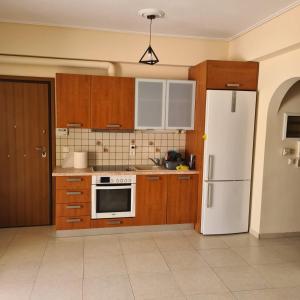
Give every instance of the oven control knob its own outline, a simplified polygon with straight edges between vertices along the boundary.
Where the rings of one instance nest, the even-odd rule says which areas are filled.
[[[116,179],[117,184],[119,181],[119,179]]]
[[[120,179],[120,182],[123,182],[123,179]]]

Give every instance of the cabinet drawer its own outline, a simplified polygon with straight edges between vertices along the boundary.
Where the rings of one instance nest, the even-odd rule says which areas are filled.
[[[92,228],[107,227],[115,227],[128,226],[132,226],[136,224],[135,220],[137,219],[133,218],[116,218],[114,219],[97,219],[91,220],[91,226]]]
[[[57,230],[68,229],[81,229],[90,228],[90,217],[88,216],[76,216],[72,217],[57,217],[56,220],[56,228]]]
[[[63,189],[57,189],[56,192],[56,203],[81,203],[90,202],[90,190],[85,190],[73,189],[69,188],[71,189],[67,189],[61,190]]]
[[[57,177],[56,178],[56,188],[60,189],[63,188],[78,188],[89,189],[91,186],[91,176],[61,176]]]
[[[69,216],[90,216],[90,203],[78,203],[74,202],[76,203],[71,203],[57,204],[56,207],[56,214],[58,217]]]
[[[258,62],[245,62],[223,61],[207,61],[207,89],[226,89],[233,90],[231,89],[244,90],[257,90],[258,72]]]

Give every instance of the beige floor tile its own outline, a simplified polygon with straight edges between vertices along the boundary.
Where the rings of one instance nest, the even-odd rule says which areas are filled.
[[[194,250],[185,250],[165,251],[161,253],[164,257],[170,269],[175,270],[182,270],[197,269],[202,268],[207,266],[206,262],[203,259],[196,250],[192,249]]]
[[[217,274],[231,291],[251,290],[254,289],[263,289],[271,287],[266,280],[260,275],[260,273],[253,268],[249,266],[235,266],[233,267],[219,267],[214,269]]]
[[[300,262],[300,246],[289,245],[285,245],[283,246],[275,246],[274,249],[284,257],[285,261],[290,262]]]
[[[162,273],[138,273],[130,274],[130,279],[134,294],[136,300],[143,299],[153,299],[165,297],[169,297],[171,299],[176,299],[176,297],[182,297],[183,295],[175,281],[171,273],[172,272],[166,272]]]
[[[234,266],[247,266],[247,262],[243,259],[233,251],[230,249],[210,249],[208,250],[199,250],[200,255],[201,255],[208,264],[213,267]]]
[[[108,235],[110,236],[96,236],[86,237],[84,243],[84,256],[87,257],[96,257],[96,258],[102,255],[115,255],[122,254],[122,252],[119,239],[116,237],[112,236]]]
[[[123,255],[107,255],[103,256],[99,255],[98,257],[85,258],[84,263],[84,277],[87,278],[112,275],[122,275],[127,274],[127,272]]]
[[[73,260],[61,261],[51,261],[42,263],[40,267],[38,275],[38,279],[43,281],[50,280],[53,278],[64,280],[68,279],[69,280],[74,280],[83,278],[83,258],[79,259],[81,260],[71,261]]]
[[[163,251],[183,250],[188,250],[188,249],[192,250],[193,249],[191,244],[185,237],[181,237],[165,238],[160,237],[158,238],[154,238],[157,245],[160,250]]]
[[[85,278],[83,284],[83,300],[97,300],[101,299],[106,300],[104,299],[113,300],[133,300],[134,298],[132,290],[129,279],[127,275],[115,275],[113,276],[105,277]]]
[[[135,238],[131,238],[127,239],[122,239],[120,240],[121,246],[123,253],[127,254],[136,253],[140,253],[153,251],[158,250],[158,248],[154,240],[155,239],[143,238],[145,239],[140,238],[134,239]]]
[[[53,278],[50,280],[46,280],[46,281],[38,279],[35,284],[31,296],[31,300],[54,300],[52,299],[59,300],[82,300],[82,279],[73,280],[63,279],[57,279]]]
[[[134,233],[129,233],[117,234],[116,236],[121,240],[125,239],[126,240],[130,239],[134,240],[141,239],[152,239],[153,237],[153,232],[132,232]]]
[[[260,265],[254,267],[262,274],[262,275],[271,285],[271,286],[275,288],[286,287],[300,286],[300,264],[298,263],[287,263],[285,264]]]
[[[158,238],[167,239],[179,238],[184,237],[184,235],[183,231],[159,231],[155,232],[152,232],[152,237],[155,238],[160,239]]]
[[[207,267],[196,270],[173,271],[174,276],[176,281],[180,288],[184,293],[185,295],[202,294],[213,294],[227,292],[228,290],[221,281],[211,269]]]
[[[187,237],[189,241],[195,249],[203,250],[206,249],[213,249],[224,248],[228,248],[227,244],[219,237],[205,237],[201,235],[196,235],[198,236],[193,235],[188,237]]]
[[[215,294],[204,294],[192,295],[187,297],[187,300],[231,300],[235,299],[233,295],[229,292],[225,293]]]
[[[14,282],[10,283],[5,283],[0,281],[0,299],[3,300],[29,300],[33,285],[33,282],[29,283]]]
[[[228,235],[222,236],[222,240],[230,247],[239,247],[256,246],[260,246],[260,240],[256,238],[249,234],[236,234],[234,235]]]
[[[240,247],[236,248],[232,248],[232,250],[242,257],[244,259],[251,265],[260,264],[282,263],[286,262],[285,257],[278,252],[275,247]]]
[[[125,254],[125,260],[127,268],[129,273],[150,272],[165,272],[169,271],[169,269],[163,257],[159,251],[153,251],[151,252],[137,253],[129,254]]]
[[[295,287],[297,288],[288,288],[276,289],[256,290],[250,291],[236,292],[234,293],[235,297],[239,300],[253,300],[251,299],[260,300],[299,300],[300,298],[300,287]]]

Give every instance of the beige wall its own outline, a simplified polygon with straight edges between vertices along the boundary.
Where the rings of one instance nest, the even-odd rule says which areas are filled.
[[[230,42],[229,49],[229,59],[260,60],[260,65],[256,130],[254,163],[253,174],[252,203],[250,229],[253,233],[276,233],[291,232],[295,230],[300,231],[300,217],[297,221],[288,214],[294,209],[298,209],[294,202],[293,197],[286,197],[285,208],[290,211],[283,214],[282,211],[282,195],[287,196],[286,185],[279,186],[279,189],[272,199],[263,195],[264,188],[268,188],[268,181],[264,180],[265,164],[265,155],[270,155],[265,150],[266,139],[267,135],[267,123],[269,107],[271,101],[281,101],[285,93],[297,79],[300,75],[300,8],[299,6],[286,13],[234,40]],[[266,172],[266,177],[272,181],[272,177],[276,181],[276,174]],[[293,171],[287,169],[286,176],[292,180]],[[293,187],[289,186],[291,195],[298,189],[296,185]],[[271,162],[276,165],[280,157]],[[282,213],[282,220],[279,223],[278,216]]]

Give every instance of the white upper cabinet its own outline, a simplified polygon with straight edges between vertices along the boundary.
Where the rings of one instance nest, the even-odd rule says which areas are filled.
[[[171,80],[167,80],[166,106],[166,129],[177,129],[194,130],[194,117],[195,95],[195,81]]]
[[[195,81],[183,80],[167,80],[145,79],[136,79],[135,92],[135,129],[177,129],[194,130],[194,116],[195,94]]]
[[[135,90],[135,129],[165,129],[165,100],[166,82],[165,80],[145,79],[136,79]]]

